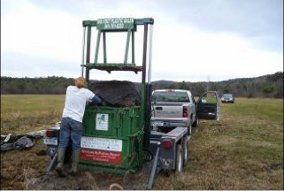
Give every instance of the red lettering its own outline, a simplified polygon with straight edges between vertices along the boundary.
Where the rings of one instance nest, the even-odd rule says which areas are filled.
[[[118,164],[120,163],[122,159],[121,152],[107,151],[100,150],[88,149],[81,149],[80,158],[80,159],[85,160],[91,160],[95,161],[111,163]]]

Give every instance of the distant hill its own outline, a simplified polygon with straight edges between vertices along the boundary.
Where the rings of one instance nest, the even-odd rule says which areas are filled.
[[[211,90],[218,91],[220,95],[224,93],[233,93],[237,97],[264,97],[283,98],[283,72],[278,72],[276,73],[262,76],[253,78],[240,78],[228,80],[217,82],[188,82],[182,81],[184,82],[164,81],[156,81],[152,83],[152,88],[155,89],[177,88],[180,89],[188,89],[196,96],[200,95],[207,90]]]
[[[217,82],[187,82],[183,81],[181,82],[169,81],[165,80],[157,81],[152,82],[152,89],[166,89],[170,88],[187,89],[191,90],[194,96],[198,96],[207,90],[213,90],[218,91],[220,95],[228,92],[232,93],[237,97],[262,97],[283,98],[283,72],[278,72],[276,73],[253,78],[240,78],[228,80]],[[74,80],[70,78],[52,76],[45,78],[23,78],[1,77],[1,94],[64,94],[67,86],[74,83]]]

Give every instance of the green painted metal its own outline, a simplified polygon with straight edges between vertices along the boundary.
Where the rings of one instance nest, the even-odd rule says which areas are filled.
[[[91,160],[81,159],[79,164],[81,168],[91,168],[94,170],[101,170],[105,172],[120,173],[125,173],[129,171],[134,171],[142,165],[144,160],[143,139],[144,136],[143,123],[141,116],[141,106],[123,107],[115,107],[101,106],[97,107],[93,106],[87,106],[83,120],[84,131],[83,132],[83,136],[89,137],[93,137],[111,140],[122,140],[122,151],[113,153],[121,156],[121,159],[117,162],[104,162],[102,158],[95,160]],[[100,116],[107,116],[106,124],[100,127]]]
[[[96,48],[95,57],[94,63],[97,63],[99,51],[99,47],[101,34],[101,31],[98,31],[97,36]],[[103,53],[106,54],[106,51]]]
[[[87,83],[89,80],[89,73],[91,69],[103,70],[108,72],[115,71],[134,71],[135,73],[142,72],[142,76],[140,90],[141,103],[139,106],[123,107],[95,106],[87,106],[85,112],[83,121],[84,129],[83,136],[94,142],[99,141],[107,142],[111,147],[115,147],[117,150],[110,150],[101,143],[101,148],[96,149],[94,145],[90,148],[84,147],[83,152],[81,148],[81,158],[78,166],[83,169],[92,170],[97,172],[124,173],[132,172],[141,167],[145,159],[145,146],[149,140],[145,135],[149,130],[144,130],[149,126],[147,105],[146,76],[146,65],[148,26],[154,24],[154,19],[150,18],[137,19],[129,18],[111,18],[109,19],[87,20],[83,21],[83,27],[87,27],[86,60],[81,66],[86,69],[86,75]],[[110,63],[107,62],[106,43],[106,33],[110,32],[127,32],[127,36],[125,50],[124,59],[122,62]],[[137,25],[142,25],[144,28],[143,44],[142,65],[135,65],[135,49],[134,40]],[[96,27],[98,32],[97,37],[95,55],[93,64],[90,60],[91,41],[91,28]],[[101,34],[103,34],[103,63],[98,62]],[[129,48],[130,42],[132,45],[132,56],[131,63],[127,62]],[[103,119],[107,119],[103,122],[98,122]],[[110,145],[113,141],[116,145]]]
[[[152,18],[148,18],[136,19],[135,17],[134,21],[134,25],[139,25],[150,24],[154,24],[154,19]],[[97,26],[97,20],[84,20],[82,24],[83,24],[83,27],[92,26]]]
[[[111,137],[122,137],[129,136],[143,130],[142,125],[143,127],[143,122],[140,115],[141,111],[141,106],[123,107],[98,106],[87,106],[85,112],[83,122],[85,130],[84,129],[84,134],[90,136],[97,136],[99,135]],[[107,130],[97,130],[96,125],[99,121],[96,121],[96,114],[108,114],[108,126]]]
[[[128,30],[127,35],[126,46],[125,51],[124,64],[127,64],[128,53],[129,49],[130,39],[131,34],[131,30]],[[133,59],[131,60],[133,61]],[[133,64],[135,63],[131,63]]]
[[[97,22],[97,29],[102,30],[130,30],[134,29],[134,18],[108,18],[104,19],[98,19]]]
[[[96,48],[94,60],[94,64],[97,64],[98,62],[99,50],[101,38],[101,33],[103,33],[103,54],[104,64],[107,64],[106,37],[105,38],[106,32],[127,32],[127,36],[123,64],[127,64],[128,55],[130,42],[132,43],[132,60],[131,58],[132,63],[130,64],[135,64],[134,49],[134,40],[130,41],[131,35],[133,39],[134,37],[135,36],[130,34],[134,34],[136,28],[134,24],[134,19],[132,18],[110,18],[106,19],[99,19],[97,20],[97,24],[96,26],[98,31],[96,44]]]
[[[103,51],[104,55],[103,56],[104,60],[104,64],[108,63],[107,62],[106,46],[106,32],[103,32]]]
[[[109,19],[87,20],[83,20],[83,27],[88,27],[87,34],[87,46],[86,63],[81,66],[87,66],[86,75],[87,81],[89,77],[89,69],[96,69],[96,67],[90,67],[90,65],[102,64],[98,62],[99,53],[101,37],[101,33],[103,33],[103,63],[110,68],[108,69],[100,69],[110,72],[113,70],[117,70],[117,67],[109,66],[107,60],[106,37],[106,33],[111,32],[127,32],[127,36],[125,48],[124,59],[125,60],[114,63],[109,63],[112,64],[116,64],[118,65],[122,63],[125,65],[125,71],[132,71],[136,72],[142,71],[137,69],[129,70],[129,64],[135,65],[135,45],[134,34],[138,25],[143,25],[148,29],[147,24],[154,24],[154,19],[150,18],[135,19],[133,18],[107,18]],[[96,47],[94,59],[93,64],[90,60],[91,38],[91,28],[95,26],[98,31],[96,43]],[[132,44],[132,52],[131,57],[132,55],[131,63],[127,62],[128,55],[130,43]],[[123,72],[123,66],[118,70]],[[144,60],[143,63],[144,66]],[[145,39],[145,34],[144,37]]]

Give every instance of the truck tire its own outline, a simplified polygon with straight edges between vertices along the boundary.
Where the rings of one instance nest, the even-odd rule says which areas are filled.
[[[180,173],[183,171],[183,167],[184,165],[183,164],[184,158],[182,145],[181,144],[177,144],[176,153],[176,166],[175,171],[179,173]]]
[[[195,118],[197,119],[193,122],[192,127],[197,127],[198,125],[198,118]]]

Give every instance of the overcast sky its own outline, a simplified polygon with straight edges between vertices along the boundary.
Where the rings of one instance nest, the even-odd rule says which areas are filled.
[[[154,18],[153,35],[152,66],[152,80],[199,81],[217,81],[237,78],[252,77],[283,71],[283,0],[141,0],[137,1],[129,0],[29,0],[1,0],[1,76],[22,77],[44,77],[51,76],[76,77],[81,74],[82,42],[83,33],[82,20],[95,20],[99,18],[122,17],[144,18],[149,17]],[[116,79],[122,76],[127,80],[140,79],[140,75],[117,72],[109,73],[92,71],[91,75],[92,79]],[[110,45],[116,47],[121,43],[115,40]],[[141,60],[136,59],[137,64],[141,65]]]

